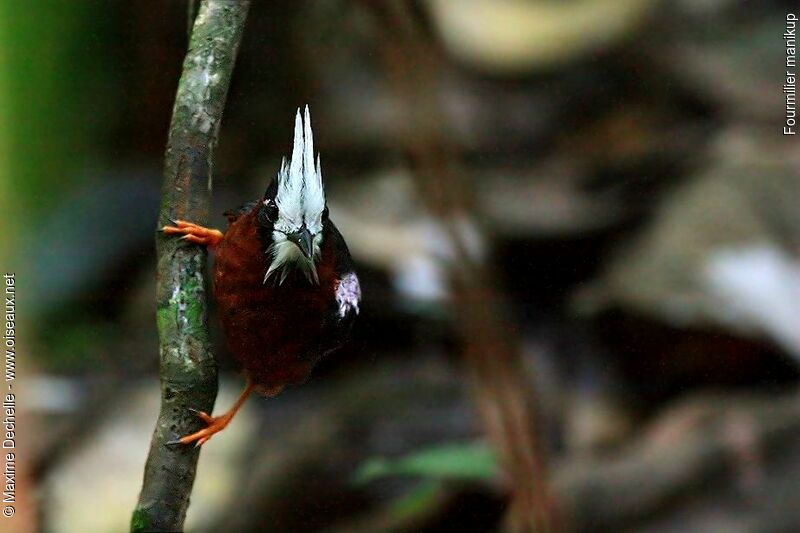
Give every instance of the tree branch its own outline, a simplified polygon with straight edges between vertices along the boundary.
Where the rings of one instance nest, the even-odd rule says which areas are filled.
[[[152,439],[139,500],[131,521],[131,531],[182,531],[194,479],[199,452],[198,448],[166,445],[168,441],[199,428],[200,423],[188,409],[197,408],[211,413],[217,392],[217,367],[208,340],[205,271],[206,249],[176,239],[159,236],[156,240],[158,258],[157,273],[157,321],[160,340],[161,408]],[[158,228],[175,219],[187,219],[202,224],[207,224],[212,180],[212,158],[229,85],[249,6],[249,0],[203,0],[195,21],[176,96],[165,157],[164,181]]]

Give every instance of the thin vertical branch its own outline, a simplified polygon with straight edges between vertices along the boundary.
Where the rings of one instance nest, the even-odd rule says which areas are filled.
[[[547,481],[545,456],[537,424],[534,391],[530,390],[524,378],[521,343],[510,324],[505,298],[496,286],[491,264],[477,248],[488,248],[487,235],[481,231],[473,207],[473,192],[458,165],[458,156],[443,130],[444,115],[437,90],[441,59],[422,31],[408,2],[398,0],[366,1],[362,2],[377,17],[382,31],[381,42],[388,71],[408,118],[401,141],[413,165],[420,197],[450,237],[455,256],[449,264],[453,308],[463,343],[464,361],[478,408],[488,437],[496,450],[512,492],[507,521],[512,530],[550,532],[558,529],[555,507]]]
[[[217,367],[208,341],[206,280],[205,272],[206,250],[176,239],[159,236],[157,240],[157,321],[160,343],[161,407],[144,473],[143,485],[131,523],[131,531],[182,531],[200,450],[192,447],[168,446],[167,442],[199,428],[200,423],[188,409],[197,408],[211,413],[217,392]],[[164,179],[158,228],[175,219],[187,219],[203,224],[207,224],[212,180],[212,159],[230,81],[249,6],[248,0],[203,0],[196,17],[176,96],[165,156]]]

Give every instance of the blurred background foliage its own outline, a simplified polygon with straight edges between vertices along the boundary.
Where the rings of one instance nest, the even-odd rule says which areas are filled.
[[[610,0],[421,0],[407,3],[438,59],[435,84],[445,136],[476,196],[474,215],[484,223],[499,280],[515,316],[508,329],[522,338],[540,400],[555,490],[570,524],[580,531],[765,531],[800,522],[794,486],[800,478],[799,415],[793,406],[798,369],[800,159],[796,143],[781,137],[785,15],[794,2]],[[362,2],[319,0],[312,2],[254,2],[225,112],[215,166],[213,225],[225,227],[222,212],[262,193],[289,148],[293,110],[311,104],[333,218],[347,237],[363,278],[365,305],[351,344],[303,385],[272,401],[252,400],[232,428],[205,448],[188,524],[191,531],[489,531],[497,529],[507,494],[465,392],[458,334],[454,332],[435,218],[415,195],[411,167],[396,139],[417,127],[403,111],[377,44],[389,37]],[[185,1],[0,0],[0,199],[3,257],[19,274],[29,332],[26,406],[40,431],[30,435],[37,527],[47,531],[109,531],[124,528],[132,509],[157,407],[157,343],[154,319],[154,234],[163,150],[186,41]],[[226,405],[240,382],[211,316],[224,381],[219,405]]]

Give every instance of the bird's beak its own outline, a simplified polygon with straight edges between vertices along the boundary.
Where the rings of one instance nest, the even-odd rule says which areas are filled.
[[[303,228],[302,230],[293,233],[287,234],[287,238],[297,246],[306,258],[311,259],[313,255],[313,236],[307,228]]]

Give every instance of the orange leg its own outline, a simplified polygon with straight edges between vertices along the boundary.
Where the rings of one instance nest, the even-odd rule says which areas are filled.
[[[160,230],[166,234],[183,234],[182,239],[194,243],[208,246],[213,249],[223,239],[223,233],[218,230],[207,228],[188,222],[180,220],[173,220],[174,226],[165,226]]]
[[[201,446],[211,438],[215,434],[225,429],[251,393],[254,387],[253,383],[248,376],[245,388],[237,400],[231,408],[221,416],[213,417],[202,411],[192,410],[197,416],[207,424],[206,428],[176,440],[168,442],[167,445],[182,444],[189,444],[194,442],[197,447]]]

